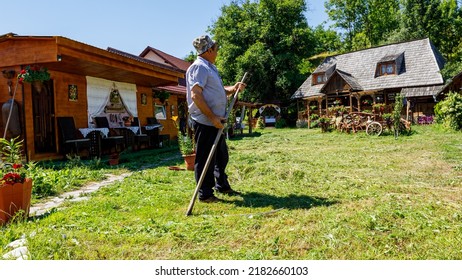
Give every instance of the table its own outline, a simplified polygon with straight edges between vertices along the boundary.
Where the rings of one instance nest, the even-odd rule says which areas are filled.
[[[140,128],[137,126],[122,126],[120,127],[115,127],[113,128],[120,129],[128,129],[132,131],[135,135],[139,133],[138,132]]]
[[[156,129],[157,128],[160,130],[158,131],[162,131],[163,127],[163,125],[161,124],[155,124],[153,125],[149,125],[145,126],[145,128],[147,131]]]
[[[104,137],[108,137],[109,131],[109,129],[107,128],[79,128],[79,130],[82,134],[85,139],[92,131],[99,131]]]

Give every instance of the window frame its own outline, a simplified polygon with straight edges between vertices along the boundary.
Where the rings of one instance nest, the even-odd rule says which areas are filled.
[[[378,76],[392,75],[396,75],[396,62],[394,61],[388,61],[390,62],[385,62],[379,63],[378,68]],[[392,71],[389,72],[389,71],[390,67]]]
[[[313,74],[313,78],[312,83],[313,85],[324,84],[326,83],[326,78],[325,73],[315,73],[317,74]],[[317,80],[321,79],[321,82],[320,82]]]
[[[167,112],[165,106],[166,105],[163,105],[155,104],[154,111],[154,117],[159,120],[166,120],[167,118]]]

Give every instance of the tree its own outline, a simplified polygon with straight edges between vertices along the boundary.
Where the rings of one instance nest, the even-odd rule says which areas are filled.
[[[185,60],[185,61],[193,63],[196,59],[197,58],[197,54],[191,51],[187,56],[182,59]]]
[[[250,71],[252,75],[245,94],[240,98],[247,101],[264,102],[277,100],[282,101],[287,101],[293,93],[306,78],[300,71],[303,59],[314,54],[315,44],[314,36],[303,14],[306,9],[305,0],[268,0],[252,1],[245,1],[233,1],[229,6],[223,6],[221,10],[222,14],[212,26],[210,32],[219,43],[221,47],[217,60],[217,66],[220,70],[225,83],[233,83],[241,78],[244,71]]]
[[[362,49],[377,45],[383,41],[385,35],[391,32],[398,26],[399,14],[399,0],[389,0],[385,1],[381,0],[327,0],[325,6],[330,20],[335,22],[334,26],[344,31],[344,47],[346,51]]]

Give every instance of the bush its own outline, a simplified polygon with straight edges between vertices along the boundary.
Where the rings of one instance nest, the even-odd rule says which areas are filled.
[[[261,116],[260,116],[257,121],[257,125],[256,125],[258,129],[264,129],[265,127],[264,118]]]
[[[281,118],[277,120],[275,124],[275,128],[283,128],[287,127],[287,123],[285,119]]]
[[[435,107],[434,111],[436,116],[436,121],[446,127],[455,130],[462,130],[462,98],[461,94],[453,92],[449,92],[447,96],[444,100],[439,102]]]

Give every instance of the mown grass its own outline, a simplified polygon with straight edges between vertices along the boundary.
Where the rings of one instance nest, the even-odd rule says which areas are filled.
[[[265,129],[251,136],[229,141],[231,159],[228,168],[231,185],[243,195],[232,197],[220,196],[226,202],[215,204],[196,203],[192,216],[185,217],[186,211],[195,186],[193,173],[170,171],[166,166],[183,164],[178,156],[160,166],[137,171],[123,181],[106,187],[91,195],[91,200],[66,204],[64,208],[22,223],[13,223],[0,230],[0,256],[7,251],[6,244],[25,234],[32,259],[231,259],[235,260],[282,259],[462,259],[462,134],[442,131],[436,126],[414,127],[413,135],[396,138],[392,136],[370,137],[363,134],[322,133],[317,129]],[[132,170],[142,166],[134,164]]]

